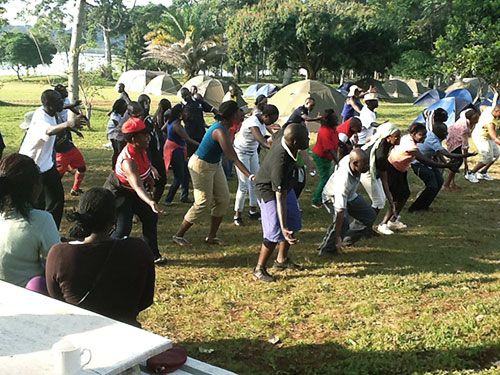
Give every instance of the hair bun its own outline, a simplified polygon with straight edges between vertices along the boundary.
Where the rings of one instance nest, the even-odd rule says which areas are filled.
[[[8,193],[9,193],[10,187],[10,180],[9,178],[6,174],[2,173],[0,175],[0,195],[2,196]]]

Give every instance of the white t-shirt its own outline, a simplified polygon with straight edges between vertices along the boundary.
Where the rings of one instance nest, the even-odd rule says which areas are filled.
[[[360,176],[355,176],[350,167],[350,155],[345,155],[340,161],[338,167],[330,177],[324,188],[322,193],[323,201],[331,200],[337,212],[344,211],[347,207],[347,203],[353,200],[358,196],[357,191],[360,181]]]
[[[41,174],[51,169],[54,166],[53,153],[56,136],[50,136],[46,134],[47,129],[57,125],[56,117],[51,116],[44,111],[43,107],[39,107],[34,113],[30,126],[22,143],[19,153],[31,157],[39,167]]]
[[[121,134],[121,129],[123,124],[126,120],[125,116],[121,116],[115,112],[111,112],[110,119],[107,125],[107,139],[109,140],[113,139],[120,140],[120,141],[125,139],[122,133]],[[118,124],[116,127],[114,122],[115,120]]]
[[[362,128],[358,135],[358,144],[367,144],[367,138],[372,136],[374,131],[373,127],[371,127],[371,123],[376,122],[376,113],[372,111],[365,105],[362,109],[359,115],[362,124]]]
[[[234,146],[237,151],[241,151],[249,153],[253,153],[257,151],[259,143],[255,138],[251,131],[251,127],[257,127],[260,131],[263,137],[265,136],[267,131],[265,124],[260,122],[256,115],[252,115],[243,122],[239,132],[234,141]]]

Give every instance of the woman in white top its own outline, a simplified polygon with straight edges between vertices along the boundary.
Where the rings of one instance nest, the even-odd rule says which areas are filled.
[[[266,127],[276,122],[279,116],[279,112],[276,106],[267,104],[262,106],[262,113],[253,115],[244,121],[237,137],[234,142],[234,148],[238,157],[249,171],[253,174],[257,174],[259,167],[259,160],[258,149],[259,145],[265,148],[269,149],[270,145],[265,137],[266,131]],[[238,183],[238,189],[236,194],[235,205],[234,224],[237,226],[243,226],[243,221],[241,217],[244,208],[247,192],[249,195],[249,204],[250,206],[249,217],[253,219],[258,219],[260,215],[257,211],[257,200],[254,189],[254,184],[242,172],[237,169]]]
[[[117,158],[120,153],[127,143],[121,131],[122,124],[129,118],[125,114],[127,110],[127,105],[126,101],[122,99],[119,99],[114,102],[107,127],[107,139],[110,140],[113,148],[112,165],[112,169],[114,170]]]
[[[42,189],[39,169],[35,163],[30,157],[16,153],[14,153],[0,161],[0,279],[16,285],[47,294],[44,272],[46,257],[51,246],[60,241],[58,230],[51,214],[45,211],[34,209],[33,205]]]

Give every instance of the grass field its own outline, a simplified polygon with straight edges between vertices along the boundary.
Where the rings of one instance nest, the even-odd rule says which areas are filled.
[[[172,244],[170,239],[189,206],[179,203],[167,208],[159,220],[159,242],[162,251],[170,260],[169,267],[157,269],[155,304],[139,316],[144,328],[170,338],[188,348],[191,356],[241,374],[375,374],[379,375],[412,374],[500,374],[500,255],[499,242],[500,220],[499,208],[500,168],[495,165],[491,174],[499,180],[472,185],[458,176],[461,191],[452,193],[441,192],[433,205],[435,211],[416,215],[404,211],[402,219],[409,228],[393,236],[361,241],[342,256],[327,258],[318,257],[316,249],[331,219],[325,211],[312,209],[310,204],[316,181],[310,178],[300,201],[303,211],[304,230],[297,236],[301,242],[291,250],[292,258],[305,267],[304,271],[280,274],[276,283],[270,285],[252,282],[251,271],[257,260],[261,236],[260,224],[246,220],[246,227],[233,226],[231,207],[220,229],[220,236],[231,245],[221,248],[207,246],[202,242],[208,230],[208,225],[195,226],[187,236],[194,246],[188,250]],[[25,112],[38,106],[40,93],[49,86],[35,79],[20,83],[14,80],[5,80],[0,91],[0,129],[8,146],[7,153],[17,151],[22,135],[19,125]],[[88,162],[88,171],[82,189],[102,185],[109,171],[111,152],[101,147],[105,140],[106,113],[117,95],[111,86],[103,89],[93,114],[92,130],[85,132],[85,139],[76,141]],[[389,119],[404,130],[421,110],[409,104],[381,102],[378,119]],[[409,171],[412,200],[423,185]],[[236,182],[234,176],[229,182],[233,205]],[[67,194],[67,209],[75,207],[77,200]],[[65,190],[69,192],[72,176],[64,177]],[[61,233],[66,234],[69,225],[64,220]],[[140,235],[140,227],[135,225],[133,235]],[[153,109],[159,98],[153,97]]]

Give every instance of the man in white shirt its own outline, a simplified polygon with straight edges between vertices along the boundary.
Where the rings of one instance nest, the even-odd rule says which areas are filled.
[[[85,116],[80,115],[70,120],[57,125],[56,114],[62,111],[64,106],[64,100],[58,92],[54,90],[45,90],[42,94],[41,98],[42,106],[35,111],[29,128],[21,145],[19,153],[31,157],[40,169],[41,174],[42,192],[36,204],[36,208],[43,209],[51,213],[58,228],[59,228],[63,213],[64,203],[64,193],[61,179],[56,167],[54,147],[56,135],[67,130],[79,130],[86,122]]]
[[[369,142],[370,137],[374,134],[374,129],[379,125],[376,121],[376,115],[375,110],[378,106],[378,99],[376,93],[370,93],[364,96],[365,106],[360,110],[359,118],[362,124],[362,128],[358,135],[358,146],[360,147]]]
[[[357,194],[357,189],[359,185],[361,173],[367,172],[369,168],[369,157],[367,153],[359,148],[355,148],[350,154],[345,156],[339,163],[339,166],[329,179],[323,190],[323,202],[327,210],[333,216],[333,221],[328,230],[318,250],[320,255],[343,253],[344,246],[353,244],[363,236],[371,237],[372,233],[371,229],[376,217],[376,213],[370,205],[362,196]],[[349,226],[349,216],[357,219],[356,226],[351,228]]]

